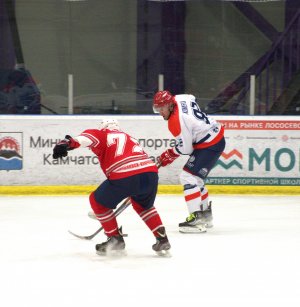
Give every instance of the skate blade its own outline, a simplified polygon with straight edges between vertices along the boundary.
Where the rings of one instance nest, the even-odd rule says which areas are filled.
[[[207,231],[206,227],[204,226],[199,226],[195,227],[180,227],[179,230],[180,233],[206,233]]]
[[[169,250],[163,250],[161,251],[157,251],[156,254],[160,257],[165,257],[167,258],[172,257],[172,256]]]
[[[92,219],[97,220],[97,218],[94,212],[90,211],[89,213],[88,211],[88,217]]]
[[[104,252],[96,251],[96,254],[102,257],[105,256],[103,257],[108,257],[117,258],[127,256],[127,252],[124,250],[110,250],[106,252]]]

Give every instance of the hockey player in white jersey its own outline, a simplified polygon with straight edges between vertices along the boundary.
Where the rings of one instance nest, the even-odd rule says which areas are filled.
[[[185,233],[197,233],[206,232],[207,228],[213,227],[212,218],[212,210],[208,195],[208,191],[205,185],[205,179],[216,163],[225,148],[224,127],[213,118],[202,112],[193,95],[186,94],[182,94],[174,96],[168,91],[160,91],[155,94],[153,104],[153,108],[155,112],[160,114],[164,119],[168,121],[168,129],[176,140],[176,146],[165,151],[157,158],[163,167],[170,164],[181,155],[188,155],[189,159],[184,166],[180,176],[180,181],[184,189],[184,195],[188,210],[190,214],[185,221],[179,224],[179,231]]]

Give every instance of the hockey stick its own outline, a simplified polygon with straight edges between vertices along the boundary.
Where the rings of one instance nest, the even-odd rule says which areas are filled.
[[[128,207],[131,203],[130,197],[126,198],[120,206],[120,207],[116,209],[114,213],[116,217]],[[103,227],[100,227],[96,232],[90,235],[85,236],[79,235],[76,234],[69,230],[68,232],[74,236],[80,239],[89,240],[93,239],[97,234],[103,230]]]
[[[120,214],[131,204],[131,200],[130,197],[126,198],[120,206],[116,209],[114,213],[116,218],[119,214]],[[90,235],[85,236],[79,235],[76,234],[69,230],[68,231],[70,234],[80,239],[86,240],[90,240],[94,238],[97,234],[103,230],[103,227],[100,227],[96,232]],[[161,166],[160,163],[157,162],[156,164],[158,168]]]

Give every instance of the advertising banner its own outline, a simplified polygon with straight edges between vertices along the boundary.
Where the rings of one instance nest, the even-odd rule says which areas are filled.
[[[219,121],[224,125],[226,133],[226,148],[216,166],[207,181],[208,184],[229,185],[275,185],[296,186],[300,186],[300,118],[286,117],[256,117],[251,118],[245,117],[219,119]]]
[[[70,152],[68,157],[58,160],[52,160],[52,151],[55,144],[67,134],[76,136],[86,129],[98,127],[100,119],[105,117],[116,118],[124,131],[130,134],[139,141],[141,145],[150,156],[156,157],[166,149],[175,145],[175,142],[167,128],[167,122],[158,116],[40,116],[0,116],[0,185],[4,186],[25,185],[96,185],[101,183],[105,178],[101,170],[97,159],[88,148],[80,148]],[[221,157],[207,179],[207,183],[211,185],[277,185],[300,186],[300,117],[269,116],[271,117],[214,116],[225,126],[226,147]],[[190,156],[181,156],[172,165],[159,169],[160,184],[179,184],[179,174]]]

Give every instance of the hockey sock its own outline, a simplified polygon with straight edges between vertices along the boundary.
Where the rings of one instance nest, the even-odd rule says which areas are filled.
[[[138,214],[144,222],[153,233],[155,237],[158,237],[159,236],[157,232],[158,228],[162,227],[163,225],[160,217],[155,207],[153,206],[150,208],[145,210],[143,207],[136,202],[131,199],[133,208]]]
[[[185,200],[190,214],[191,213],[192,213],[200,210],[201,200],[201,195],[200,188],[196,185],[184,185],[184,194]]]
[[[92,193],[89,198],[91,207],[93,210],[97,218],[100,222],[104,230],[106,235],[110,237],[111,236],[117,235],[119,234],[117,221],[113,210],[109,208],[107,208],[100,204],[95,200],[94,193]]]
[[[208,208],[209,199],[208,195],[209,197],[208,190],[205,188],[207,187],[202,187],[201,190],[201,210],[204,211]]]

